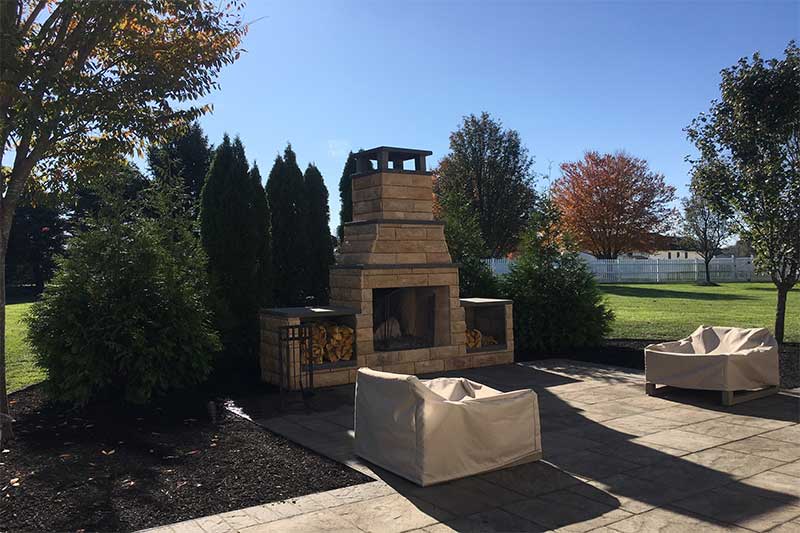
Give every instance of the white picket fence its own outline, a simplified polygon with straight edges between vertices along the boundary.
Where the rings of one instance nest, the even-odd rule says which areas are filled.
[[[702,260],[682,259],[618,259],[614,260],[596,259],[587,255],[581,255],[599,283],[638,282],[666,283],[675,282],[691,282],[705,280],[705,268]],[[769,281],[769,276],[755,273],[752,257],[715,257],[710,264],[710,274],[713,282],[753,281]],[[495,274],[502,275],[508,273],[513,260],[503,259],[485,259],[487,263]]]

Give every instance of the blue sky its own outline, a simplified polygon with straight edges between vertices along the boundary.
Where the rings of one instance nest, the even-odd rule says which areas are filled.
[[[204,99],[214,104],[214,112],[200,120],[212,143],[219,143],[224,132],[241,135],[249,160],[257,160],[265,178],[276,154],[291,141],[303,169],[311,161],[321,169],[331,196],[332,227],[338,222],[338,182],[348,150],[389,145],[433,150],[430,167],[448,152],[448,136],[465,115],[486,110],[519,133],[535,160],[535,171],[558,178],[560,162],[578,159],[585,150],[613,151],[623,149],[646,160],[685,196],[689,167],[683,159],[693,151],[682,129],[718,95],[719,71],[758,50],[765,57],[780,57],[788,41],[800,35],[800,3],[794,2],[398,2],[310,1],[273,2],[250,0],[244,20],[262,19],[252,25],[243,45],[248,53],[222,73],[221,90]]]

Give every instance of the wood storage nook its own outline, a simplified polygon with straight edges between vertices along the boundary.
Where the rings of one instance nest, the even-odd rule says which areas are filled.
[[[314,382],[317,387],[355,382],[355,366],[396,373],[417,374],[500,364],[513,362],[512,303],[507,300],[487,300],[496,311],[479,311],[483,325],[491,324],[485,335],[496,344],[467,349],[467,309],[475,304],[459,298],[458,266],[452,262],[444,235],[444,223],[433,218],[432,174],[425,169],[429,151],[384,147],[356,153],[357,172],[352,176],[353,221],[345,224],[343,241],[330,275],[330,308],[336,314],[349,309],[352,331],[354,368],[315,368],[320,356],[328,367],[322,350],[315,350]],[[275,383],[263,369],[274,365],[278,346],[266,341],[277,338],[272,310],[263,310],[262,315],[261,365],[263,379]],[[319,329],[312,335],[329,338],[331,331]]]

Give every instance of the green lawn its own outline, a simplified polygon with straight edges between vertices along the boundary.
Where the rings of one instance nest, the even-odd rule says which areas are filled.
[[[748,327],[766,327],[773,331],[777,293],[772,283],[731,283],[715,287],[702,287],[690,284],[601,284],[600,287],[616,317],[612,327],[611,338],[651,339],[677,339],[687,336],[700,324]],[[800,342],[800,291],[796,287],[789,295],[786,313],[785,342]]]
[[[27,385],[41,381],[46,376],[43,370],[36,366],[30,348],[25,339],[25,326],[21,319],[30,307],[30,303],[9,304],[6,309],[6,348],[7,376],[9,391],[15,391]]]

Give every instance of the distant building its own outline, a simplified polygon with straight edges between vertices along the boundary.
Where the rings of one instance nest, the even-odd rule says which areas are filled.
[[[674,249],[658,250],[648,254],[646,258],[651,259],[696,259],[701,260],[702,258],[699,253],[693,250],[682,249],[678,247]]]
[[[651,251],[639,251],[620,254],[619,259],[650,260],[658,259],[661,260],[671,260],[675,259],[688,260],[703,260],[698,252],[689,248],[685,243],[685,239],[681,237],[671,236],[658,236],[657,242],[659,243],[658,249]],[[584,252],[587,255],[591,255]]]

